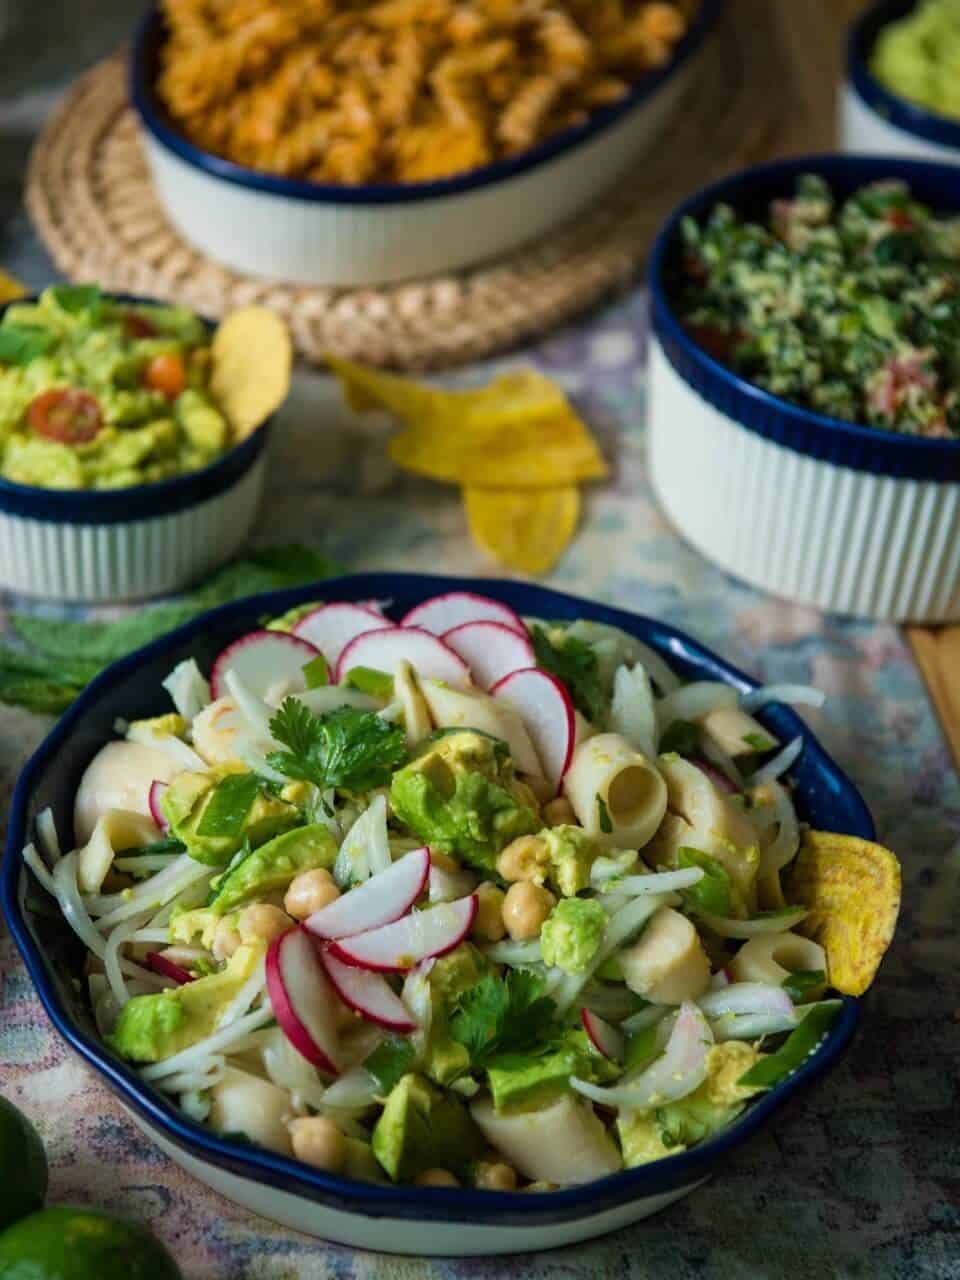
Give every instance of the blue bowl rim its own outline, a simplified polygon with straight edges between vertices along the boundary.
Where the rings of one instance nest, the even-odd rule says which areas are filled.
[[[546,1225],[588,1217],[642,1196],[657,1195],[674,1188],[689,1188],[839,1059],[855,1033],[862,1001],[844,996],[841,1015],[815,1053],[789,1078],[753,1103],[733,1126],[689,1151],[568,1190],[528,1197],[470,1189],[444,1190],[354,1182],[330,1176],[267,1150],[224,1140],[186,1117],[76,1025],[62,1005],[21,910],[19,886],[27,874],[20,853],[28,838],[28,813],[34,781],[102,693],[146,662],[174,651],[214,623],[247,623],[251,615],[277,614],[312,599],[363,599],[391,597],[402,586],[427,596],[464,587],[505,599],[521,612],[549,617],[553,603],[574,607],[578,615],[639,632],[667,657],[704,669],[746,693],[758,683],[679,630],[653,619],[527,583],[386,573],[352,575],[238,601],[212,610],[117,662],[97,677],[52,729],[25,766],[15,789],[0,881],[0,905],[44,1007],[56,1030],[129,1106],[161,1131],[165,1138],[202,1161],[347,1212],[369,1216],[493,1224]],[[801,735],[816,767],[850,803],[850,833],[874,839],[874,824],[861,795],[794,711],[778,705],[761,713],[784,737]]]
[[[98,525],[136,522],[185,510],[222,493],[234,486],[262,454],[275,414],[271,416],[245,439],[234,445],[204,468],[160,481],[113,489],[97,490],[60,490],[22,484],[0,477],[0,512],[48,523]],[[125,293],[104,291],[104,297],[111,301],[145,307],[169,305],[159,299]],[[12,306],[37,302],[39,293],[0,304],[0,318]],[[214,322],[201,314],[200,319],[209,332],[213,332]]]
[[[870,68],[869,59],[880,31],[891,22],[905,16],[916,7],[916,0],[877,0],[851,26],[847,42],[847,70],[850,84],[866,105],[892,125],[927,141],[960,151],[960,122],[940,114],[893,92],[878,80]]]
[[[788,195],[793,179],[808,172],[849,183],[854,176],[858,184],[891,177],[901,178],[912,185],[924,178],[956,190],[956,205],[960,213],[960,167],[928,160],[850,153],[813,153],[740,169],[692,193],[662,224],[650,254],[647,274],[654,334],[682,356],[684,378],[690,369],[701,390],[727,413],[733,405],[744,425],[760,434],[783,438],[800,452],[837,454],[831,459],[851,467],[911,478],[942,480],[949,470],[960,468],[960,440],[934,439],[912,436],[854,423],[805,408],[753,384],[710,354],[692,338],[674,309],[667,281],[667,267],[684,219],[700,217],[720,201],[736,205],[749,198],[754,187],[777,181]],[[820,448],[803,448],[803,442],[820,438]]]
[[[403,204],[465,194],[518,176],[538,167],[608,129],[657,92],[666,81],[695,55],[714,25],[726,0],[700,0],[698,11],[665,67],[645,73],[622,100],[592,112],[587,121],[558,133],[517,155],[449,178],[413,183],[368,184],[355,187],[282,178],[232,162],[194,145],[173,127],[156,95],[157,50],[162,19],[159,9],[153,4],[142,17],[135,34],[130,63],[130,97],[143,126],[162,145],[189,166],[208,175],[251,190],[302,201],[338,205],[380,205]]]

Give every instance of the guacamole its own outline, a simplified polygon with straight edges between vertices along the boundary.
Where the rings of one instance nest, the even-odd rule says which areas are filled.
[[[960,78],[957,73],[960,62],[960,0],[924,0],[909,15],[887,25],[879,34],[870,61],[871,69],[879,81],[893,93],[945,117],[960,121]]]
[[[0,476],[14,483],[56,489],[116,489],[163,480],[206,467],[233,444],[229,423],[210,395],[210,337],[201,319],[184,307],[119,302],[104,296],[95,285],[48,287],[36,301],[9,305],[0,323]]]

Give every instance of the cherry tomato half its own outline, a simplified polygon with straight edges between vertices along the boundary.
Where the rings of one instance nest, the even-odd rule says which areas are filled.
[[[155,356],[144,369],[143,380],[145,385],[164,394],[168,399],[173,400],[182,392],[186,384],[186,374],[184,364],[179,355],[168,353]]]
[[[133,339],[142,339],[156,336],[158,332],[157,328],[151,321],[135,312],[128,312],[123,319],[127,336]]]
[[[102,426],[102,416],[100,406],[96,398],[89,393],[72,388],[55,388],[36,397],[28,407],[28,420],[36,433],[49,439],[70,445],[87,443],[95,438]]]

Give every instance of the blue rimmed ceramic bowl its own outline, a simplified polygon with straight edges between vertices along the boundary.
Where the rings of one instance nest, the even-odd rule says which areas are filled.
[[[659,139],[693,74],[696,55],[719,13],[723,0],[701,0],[696,17],[665,68],[642,76],[625,99],[593,113],[586,123],[559,133],[516,157],[447,179],[422,183],[345,186],[284,179],[232,163],[189,143],[171,121],[156,92],[165,27],[158,9],[148,13],[136,34],[131,63],[131,97],[139,119],[156,190],[169,215],[186,240],[210,258],[254,277],[305,284],[352,286],[384,284],[454,270],[504,254],[574,216],[629,170],[645,150]]]
[[[844,148],[848,151],[937,160],[946,163],[960,163],[960,122],[940,115],[889,90],[874,75],[870,68],[870,59],[879,34],[887,25],[908,15],[917,7],[917,0],[880,0],[868,8],[851,29],[847,46],[847,76],[840,100],[840,131]]]
[[[960,619],[960,440],[919,438],[846,422],[794,405],[745,380],[712,356],[691,337],[672,308],[673,285],[682,251],[680,228],[684,218],[701,220],[721,201],[750,216],[762,217],[772,199],[793,195],[796,179],[805,173],[822,176],[841,200],[866,183],[888,178],[906,181],[918,199],[939,210],[960,212],[960,169],[923,161],[865,156],[822,155],[797,158],[740,171],[698,192],[675,211],[659,233],[648,267],[652,307],[649,359],[648,448],[652,482],[664,510],[683,536],[718,565],[766,591],[828,610],[877,619],[937,622]]]
[[[19,484],[0,478],[0,589],[54,601],[111,602],[140,599],[173,592],[208,574],[231,558],[247,539],[256,518],[263,489],[269,422],[205,468],[159,482],[109,490],[58,490]],[[150,306],[152,299],[123,294],[110,294],[114,301]]]
[[[309,600],[390,600],[389,612],[398,618],[427,597],[467,585],[506,603],[519,613],[570,619],[581,617],[621,627],[659,651],[684,678],[721,680],[744,692],[756,687],[755,682],[691,639],[659,622],[534,586],[504,581],[469,581],[416,575],[366,574],[321,582],[313,587],[252,598],[208,613],[106,670],[63,717],[26,766],[14,796],[0,889],[0,904],[46,1009],[57,1030],[118,1096],[136,1122],[170,1157],[210,1186],[248,1208],[304,1232],[354,1246],[409,1254],[452,1255],[512,1253],[570,1244],[639,1220],[686,1194],[720,1167],[723,1160],[835,1063],[854,1035],[860,1002],[845,997],[841,1015],[819,1048],[791,1078],[755,1102],[729,1130],[687,1152],[577,1188],[539,1195],[372,1185],[331,1177],[289,1158],[219,1137],[189,1119],[100,1042],[83,996],[72,983],[83,955],[66,923],[27,906],[39,892],[19,858],[39,812],[50,805],[61,833],[70,832],[74,793],[84,768],[101,745],[113,735],[116,717],[138,718],[162,712],[165,702],[160,682],[175,663],[192,656],[207,670],[222,647],[261,622]],[[800,816],[816,827],[873,839],[873,823],[860,795],[799,718],[784,706],[770,706],[759,717],[785,741],[801,734],[806,746],[793,773]]]

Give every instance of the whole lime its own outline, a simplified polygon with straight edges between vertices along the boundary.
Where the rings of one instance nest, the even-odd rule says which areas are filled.
[[[48,1184],[48,1167],[42,1142],[35,1128],[23,1113],[5,1098],[0,1097],[0,1230],[22,1217],[42,1208]]]
[[[136,1223],[102,1212],[81,1207],[57,1206],[46,1208],[19,1220],[0,1234],[0,1280],[182,1280],[182,1274],[165,1247],[148,1231]]]

